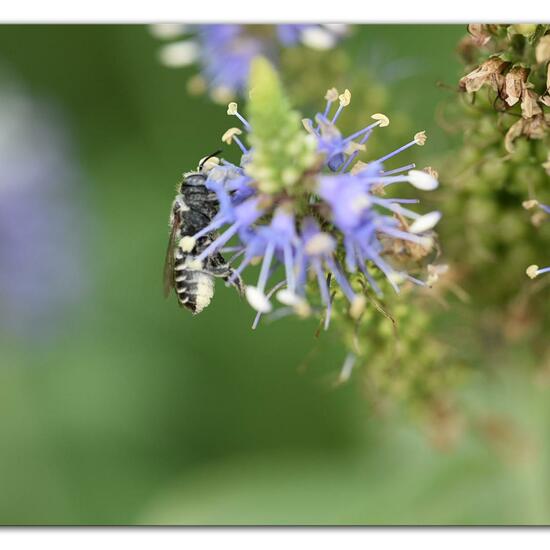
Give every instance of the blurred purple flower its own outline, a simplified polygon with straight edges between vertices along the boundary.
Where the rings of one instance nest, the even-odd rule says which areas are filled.
[[[229,101],[237,95],[243,95],[247,84],[252,59],[260,55],[264,56],[276,62],[280,48],[297,46],[301,44],[314,49],[331,49],[347,31],[347,25],[333,24],[240,25],[236,24],[190,25],[158,24],[151,27],[153,35],[163,40],[178,39],[163,46],[160,52],[160,59],[163,64],[172,67],[181,67],[197,63],[201,66],[201,74],[191,78],[189,85],[191,91],[198,92],[208,91],[214,100],[221,103]]]
[[[0,218],[0,328],[17,332],[38,340],[51,333],[64,307],[77,300],[81,291],[82,274],[80,249],[82,245],[80,235],[82,220],[75,199],[75,191],[72,187],[77,177],[70,162],[64,137],[48,109],[16,90],[10,90],[0,94]]]

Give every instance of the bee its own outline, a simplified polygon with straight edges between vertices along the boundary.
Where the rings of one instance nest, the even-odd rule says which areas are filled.
[[[196,171],[185,173],[182,180],[178,185],[178,192],[172,204],[169,223],[170,232],[164,267],[164,293],[167,298],[173,288],[180,305],[195,314],[202,312],[211,302],[214,291],[214,277],[221,278],[227,282],[233,277],[231,284],[243,295],[243,285],[240,277],[234,277],[234,271],[219,252],[215,252],[199,262],[197,258],[217,237],[217,232],[211,232],[197,239],[192,237],[207,226],[218,212],[219,204],[216,194],[206,187],[207,171],[219,162],[215,156],[221,151],[217,151],[201,160]]]

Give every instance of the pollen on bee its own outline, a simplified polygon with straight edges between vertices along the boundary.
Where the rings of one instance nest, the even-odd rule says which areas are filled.
[[[195,238],[188,236],[186,236],[181,239],[180,240],[178,244],[179,248],[184,252],[191,252],[195,246],[196,242]]]
[[[203,262],[199,260],[193,258],[189,258],[186,262],[185,264],[185,268],[191,271],[199,271],[203,269]]]

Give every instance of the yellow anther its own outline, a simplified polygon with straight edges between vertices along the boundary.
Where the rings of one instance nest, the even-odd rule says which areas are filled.
[[[235,102],[230,102],[228,105],[227,114],[230,115],[236,115],[238,111],[238,104]]]
[[[528,200],[523,202],[522,204],[523,208],[524,208],[527,210],[537,207],[539,203],[538,202],[537,200],[533,199],[532,200]]]
[[[342,106],[346,106],[350,104],[351,100],[351,93],[347,88],[342,95],[338,95],[341,107]]]
[[[198,95],[204,93],[207,89],[207,84],[203,77],[199,75],[195,75],[188,80],[187,85],[187,91],[192,95]]]
[[[222,138],[222,142],[229,144],[231,144],[233,140],[234,136],[241,135],[242,131],[238,128],[234,127],[229,129],[223,134]]]
[[[422,170],[431,176],[435,179],[438,179],[439,177],[437,170],[430,166],[427,166]]]
[[[313,122],[311,119],[305,118],[303,120],[302,118],[302,123],[306,131],[311,134],[314,134]]]
[[[414,139],[417,145],[422,146],[426,143],[427,138],[426,131],[422,131],[415,134]]]
[[[328,101],[335,101],[338,99],[339,93],[337,89],[333,87],[333,88],[328,89],[324,98]]]
[[[536,278],[538,275],[539,267],[540,266],[532,264],[534,265],[530,265],[526,270],[526,274],[532,279]]]
[[[357,161],[353,166],[350,171],[351,175],[355,175],[359,173],[364,170],[368,165],[369,164],[362,161]]]
[[[390,122],[389,118],[385,115],[381,113],[376,113],[371,116],[371,118],[379,122],[379,127],[386,127],[388,126]]]
[[[364,151],[366,150],[366,146],[364,144],[360,144],[352,141],[347,144],[345,151],[346,154],[349,155],[359,151]]]

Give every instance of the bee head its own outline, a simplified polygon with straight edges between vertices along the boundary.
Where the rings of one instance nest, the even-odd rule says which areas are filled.
[[[201,159],[198,166],[197,170],[202,173],[206,173],[213,168],[219,165],[220,159],[215,156],[222,152],[218,150],[213,153]]]
[[[183,174],[183,178],[179,186],[178,192],[183,193],[185,188],[192,187],[204,186],[206,181],[208,172],[219,165],[220,160],[215,155],[222,151],[217,151],[214,153],[201,159],[196,171],[187,172]]]

